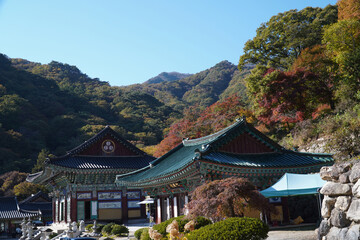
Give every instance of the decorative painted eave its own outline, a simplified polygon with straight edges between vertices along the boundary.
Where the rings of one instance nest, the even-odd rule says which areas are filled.
[[[103,169],[126,169],[124,170],[130,169],[132,170],[141,168],[148,165],[155,158],[148,155],[126,156],[94,156],[74,155],[76,156],[71,155],[67,155],[61,157],[53,158],[48,161],[47,164],[62,167],[76,169],[90,169],[94,170]]]
[[[194,158],[194,161],[190,162],[185,166],[181,169],[177,169],[173,171],[166,174],[157,176],[143,180],[137,181],[128,181],[124,180],[123,176],[128,175],[132,175],[130,174],[118,175],[116,178],[115,184],[120,187],[126,186],[129,187],[139,188],[151,186],[151,187],[164,185],[164,183],[176,182],[181,180],[186,179],[191,175],[193,175],[197,173],[200,173],[199,165],[195,163],[197,162]]]

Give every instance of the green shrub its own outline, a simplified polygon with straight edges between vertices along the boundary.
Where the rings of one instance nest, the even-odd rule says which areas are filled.
[[[259,240],[267,238],[267,234],[269,230],[268,226],[258,219],[245,217],[243,218],[229,218],[223,221],[217,222],[215,223],[190,232],[187,236],[188,240],[225,240],[229,239],[236,240]]]
[[[212,224],[212,221],[210,219],[200,216],[195,219],[196,223],[195,225],[195,229],[198,229],[205,226]]]
[[[51,239],[57,236],[58,234],[54,232],[55,233],[51,233],[49,236],[50,240]]]
[[[112,226],[112,229],[111,234],[114,235],[120,236],[124,234],[128,234],[129,232],[128,228],[125,226],[116,224]]]
[[[88,224],[85,228],[86,231],[88,232],[92,232],[93,230],[93,224]],[[96,227],[97,232],[101,232],[103,227],[104,227],[104,224],[97,224],[97,229]]]
[[[149,235],[149,233],[148,228],[147,230],[143,230],[140,237],[140,240],[152,240]]]
[[[103,225],[102,232],[108,235],[111,234],[112,229],[113,225],[115,225],[115,223],[114,223],[113,222],[108,224],[104,226]]]
[[[179,231],[182,232],[183,232],[184,226],[190,220],[185,219],[182,221],[184,217],[185,216],[180,216],[178,217],[172,218],[161,223],[153,226],[153,229],[157,230],[158,232],[164,236],[166,236],[166,227],[174,220],[176,220],[178,222],[179,226]]]
[[[141,228],[137,230],[136,230],[134,234],[135,238],[138,240],[140,240],[140,238],[142,234],[143,231],[148,231],[149,228]]]
[[[102,232],[102,230],[105,225],[103,224],[97,224],[97,225],[96,229],[98,233]]]
[[[92,232],[93,228],[92,230],[93,224],[88,224],[85,228],[86,231],[88,232]]]
[[[184,232],[184,226],[191,220],[187,219],[184,219],[185,216],[183,215],[178,217],[172,218],[161,223],[153,226],[153,229],[157,230],[160,233],[164,236],[166,236],[166,227],[175,220],[178,222],[180,232]],[[208,219],[204,217],[198,217],[194,220],[196,221],[195,229],[198,229],[202,227],[213,223]]]

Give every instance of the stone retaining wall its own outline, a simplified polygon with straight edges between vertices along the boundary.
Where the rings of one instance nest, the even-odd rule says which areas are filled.
[[[322,179],[328,181],[319,192],[324,195],[321,212],[323,218],[318,229],[318,240],[360,240],[360,161],[355,162],[349,162],[336,164],[330,167],[323,167],[320,171],[320,175]]]

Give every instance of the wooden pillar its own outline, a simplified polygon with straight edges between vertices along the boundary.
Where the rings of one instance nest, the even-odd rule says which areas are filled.
[[[188,206],[187,208],[188,201],[188,197],[189,196],[185,195],[185,207],[184,214],[187,215],[188,213]]]
[[[121,208],[122,206],[122,222],[127,222],[128,220],[128,211],[127,200],[127,196],[126,192],[123,191],[122,194],[122,201],[121,206],[122,204]]]
[[[177,198],[178,197],[174,196],[173,201],[173,207],[174,217],[178,217],[178,209]]]
[[[167,218],[166,216],[167,219],[166,220],[170,219],[170,200],[168,196],[166,199],[166,208]]]
[[[71,198],[71,221],[75,221],[79,220],[77,218],[77,199],[75,198]]]
[[[161,218],[161,197],[160,197],[158,198],[157,199],[157,211],[156,222],[157,224],[161,223],[162,219]]]

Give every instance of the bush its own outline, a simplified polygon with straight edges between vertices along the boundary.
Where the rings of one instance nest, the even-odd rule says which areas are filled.
[[[88,232],[92,232],[93,230],[93,224],[88,224],[85,228],[86,231]],[[97,232],[101,232],[103,227],[105,226],[102,224],[97,224],[97,229],[96,227]]]
[[[103,224],[97,224],[97,228],[96,229],[98,233],[102,232],[102,230],[105,225]]]
[[[141,236],[143,231],[148,231],[149,228],[141,228],[137,230],[136,230],[134,234],[135,238],[138,240],[140,240]]]
[[[151,237],[150,239],[148,228],[147,230],[143,230],[140,237],[140,240],[151,240]]]
[[[49,236],[50,240],[51,239],[55,237],[59,235],[56,233],[51,233]]]
[[[112,230],[113,225],[115,225],[115,223],[114,224],[113,222],[108,224],[104,226],[103,225],[102,232],[108,235],[110,235]]]
[[[88,224],[85,228],[86,231],[88,232],[92,232],[92,230],[93,224]]]
[[[179,228],[179,232],[184,232],[184,226],[191,220],[189,219],[184,219],[185,215],[173,218],[172,218],[161,223],[153,226],[153,229],[157,230],[158,232],[164,236],[166,236],[166,227],[174,220],[176,220],[178,222]],[[196,221],[195,228],[196,229],[198,229],[202,227],[213,223],[208,219],[204,217],[198,217],[194,220]]]
[[[269,230],[268,226],[258,219],[252,218],[242,217],[244,218],[229,218],[225,220],[211,224],[189,233],[187,236],[187,240],[209,240],[207,239],[225,240],[229,239],[236,240],[259,240],[267,238],[267,234]]]
[[[112,226],[112,229],[111,234],[114,235],[120,236],[124,234],[128,234],[129,232],[128,228],[125,226],[116,224]]]
[[[158,232],[164,236],[166,236],[166,227],[174,220],[176,220],[178,222],[179,226],[179,231],[182,232],[184,231],[184,227],[187,222],[189,222],[189,220],[185,219],[183,221],[184,216],[180,216],[178,217],[172,218],[161,223],[153,226],[153,229],[158,231]]]
[[[196,223],[195,225],[195,229],[198,229],[205,226],[212,224],[212,221],[210,219],[200,216],[195,219]]]

